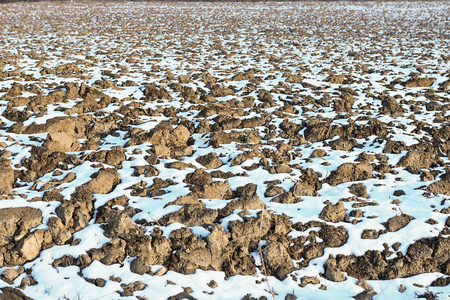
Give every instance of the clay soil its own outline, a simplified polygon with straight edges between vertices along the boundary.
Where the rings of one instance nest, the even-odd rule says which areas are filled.
[[[193,3],[123,2],[2,4],[0,13],[0,299],[291,299],[449,299],[450,289],[450,5],[444,1],[422,2],[369,2],[229,3]]]

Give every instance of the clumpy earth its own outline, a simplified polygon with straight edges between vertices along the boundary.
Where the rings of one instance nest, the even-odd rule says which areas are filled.
[[[0,299],[119,299],[229,299],[414,299],[448,299],[450,294],[450,130],[450,6],[445,1],[417,2],[204,3],[18,3],[1,5],[0,27]]]

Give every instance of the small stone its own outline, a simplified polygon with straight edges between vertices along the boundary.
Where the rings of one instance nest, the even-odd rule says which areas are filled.
[[[343,202],[342,201],[338,201],[335,205],[333,205],[328,201],[327,200],[326,205],[320,213],[319,218],[327,222],[334,222],[332,223],[340,222],[344,221],[346,213],[346,210]]]
[[[165,266],[161,267],[155,274],[155,275],[159,276],[163,276],[166,272],[167,273],[168,270],[167,269]]]
[[[285,296],[285,300],[296,300],[297,298],[298,297],[292,294],[288,294]]]
[[[208,154],[207,155],[201,156],[196,159],[196,161],[206,168],[209,169],[214,169],[219,168],[223,164],[221,160],[219,159],[218,158],[216,153],[214,152],[212,152]]]
[[[402,196],[407,194],[402,190],[397,190],[395,191],[394,191],[393,195],[397,197]]]
[[[377,293],[375,291],[371,290],[364,290],[364,291],[360,293],[353,297],[356,300],[372,300],[373,298]]]
[[[394,232],[408,225],[410,221],[414,219],[413,217],[405,214],[399,214],[401,215],[397,215],[389,219],[384,225],[388,231],[393,232]]]
[[[361,238],[364,239],[375,239],[379,237],[379,232],[373,229],[364,229],[361,235]]]
[[[341,282],[346,280],[346,278],[344,274],[336,268],[334,267],[328,267],[325,273],[325,277],[331,281],[336,282]]]
[[[325,150],[321,149],[315,149],[310,156],[310,158],[317,158],[325,156],[327,154]]]
[[[145,274],[146,273],[150,270],[150,268],[142,259],[138,258],[135,258],[130,264],[130,268],[131,272],[141,275]]]
[[[401,243],[399,242],[397,242],[393,244],[392,247],[395,251],[399,251],[398,250],[401,245]]]
[[[218,285],[216,281],[212,280],[207,284],[210,288],[216,288]]]
[[[120,175],[113,169],[102,169],[95,173],[91,177],[93,179],[81,187],[89,192],[97,194],[106,194],[112,191],[116,185],[120,183]]]
[[[320,283],[319,279],[317,277],[313,276],[304,276],[301,278],[301,282],[300,287],[304,287],[309,284],[311,284],[315,285]]]
[[[278,165],[276,168],[276,173],[291,173],[292,171],[293,170],[289,167],[285,165]]]
[[[352,184],[349,188],[350,193],[351,193],[358,197],[364,198],[368,198],[367,188],[366,187],[364,184],[365,183],[355,183],[357,184]]]
[[[364,214],[362,210],[358,209],[354,210],[352,210],[349,215],[351,216],[349,217],[359,218],[363,217]]]

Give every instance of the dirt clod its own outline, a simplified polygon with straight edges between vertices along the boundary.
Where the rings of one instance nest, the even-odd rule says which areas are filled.
[[[329,202],[327,202],[325,206],[321,212],[319,216],[322,220],[335,223],[344,221],[346,214],[346,209],[343,202],[339,201],[334,205]]]

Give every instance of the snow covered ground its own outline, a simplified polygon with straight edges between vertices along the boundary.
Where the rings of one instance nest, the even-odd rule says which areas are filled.
[[[20,3],[0,5],[0,290],[7,299],[15,295],[40,299],[259,299],[347,299],[359,295],[357,299],[450,299],[450,29],[450,6],[447,1],[387,2],[183,3],[133,2],[119,3]]]

